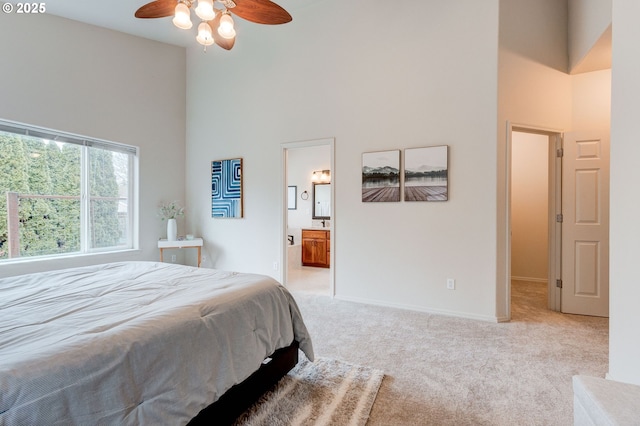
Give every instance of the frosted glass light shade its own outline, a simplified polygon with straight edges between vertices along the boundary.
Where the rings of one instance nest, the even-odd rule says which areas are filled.
[[[221,16],[219,25],[218,30],[219,35],[226,39],[231,39],[235,37],[236,33],[234,29],[234,25],[233,20],[229,14],[226,13]]]
[[[198,34],[196,39],[201,45],[208,46],[213,44],[214,40],[212,36],[212,30],[210,26],[207,22],[201,22],[198,27]]]
[[[192,28],[192,23],[190,19],[190,12],[188,7],[183,3],[178,3],[175,9],[175,15],[172,22],[177,27],[183,29],[188,29]]]
[[[215,19],[215,12],[213,8],[213,0],[198,0],[198,5],[195,11],[198,17],[204,21],[209,21]]]

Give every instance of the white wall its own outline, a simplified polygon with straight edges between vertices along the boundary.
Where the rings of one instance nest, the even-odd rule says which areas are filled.
[[[583,63],[589,60],[587,56],[597,54],[593,50],[595,46],[603,36],[611,24],[612,9],[612,0],[568,0],[568,32],[569,36],[568,40],[569,70],[575,70],[588,65]]]
[[[640,288],[640,271],[637,266],[640,255],[640,246],[638,242],[640,235],[640,193],[637,189],[637,184],[640,180],[640,169],[637,162],[640,157],[640,130],[637,105],[640,98],[640,58],[637,54],[637,42],[640,38],[640,27],[637,20],[640,15],[640,3],[636,0],[613,0],[613,30],[612,96],[611,107],[612,118],[611,139],[610,257],[610,364],[609,375],[612,379],[640,385],[640,340],[638,336]]]
[[[188,93],[187,184],[188,204],[197,210],[190,219],[205,238],[209,266],[278,275],[271,264],[280,257],[282,201],[280,143],[335,136],[335,169],[332,174],[335,196],[335,283],[336,297],[495,320],[496,143],[498,2],[476,0],[400,2],[391,7],[381,0],[345,2],[326,0],[292,11],[293,23],[271,27],[238,22],[236,47],[230,52],[210,48],[205,55],[198,47],[188,51]],[[444,144],[450,147],[450,201],[437,203],[361,203],[361,157],[363,152]],[[209,162],[215,158],[244,157],[245,219],[235,220],[212,220],[208,211]],[[446,290],[446,278],[456,278],[456,291]]]
[[[596,71],[575,75],[571,77],[572,90],[572,128],[577,130],[602,132],[607,135],[610,131],[611,119],[611,69],[606,70]]]
[[[185,49],[155,42],[49,15],[32,15],[2,14],[0,27],[0,51],[3,57],[0,72],[0,117],[47,128],[133,145],[140,146],[140,250],[123,254],[108,254],[14,264],[3,264],[0,268],[0,276],[120,260],[158,260],[157,239],[164,234],[163,223],[156,218],[156,207],[161,200],[184,200],[185,98]]]
[[[545,135],[517,132],[513,132],[512,143],[511,206],[512,223],[511,260],[511,279],[516,279],[540,282],[548,282],[548,190],[549,137]]]

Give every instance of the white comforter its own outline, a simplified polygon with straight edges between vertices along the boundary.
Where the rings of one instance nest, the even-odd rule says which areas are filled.
[[[308,358],[313,359],[312,344],[296,304],[286,289],[269,277],[151,262],[122,262],[0,279],[0,425],[73,424],[100,425],[184,425],[203,408],[215,400],[233,385],[242,381],[258,368],[265,357],[296,340]]]

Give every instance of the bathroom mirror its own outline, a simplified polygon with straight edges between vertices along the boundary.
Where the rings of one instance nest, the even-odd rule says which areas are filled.
[[[312,219],[330,219],[331,205],[331,183],[313,183],[313,210]]]

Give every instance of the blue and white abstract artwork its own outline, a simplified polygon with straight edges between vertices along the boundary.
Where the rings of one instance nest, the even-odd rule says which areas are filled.
[[[212,161],[211,172],[212,210],[212,217],[217,218],[239,218],[243,217],[242,195],[242,158],[238,159],[230,159],[226,160]]]

